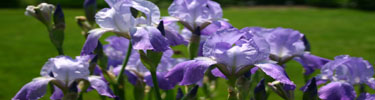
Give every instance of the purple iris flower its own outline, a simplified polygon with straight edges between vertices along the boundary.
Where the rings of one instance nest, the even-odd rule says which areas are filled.
[[[257,34],[263,36],[268,44],[270,45],[270,57],[271,59],[276,61],[280,64],[284,64],[290,60],[293,59],[297,61],[302,64],[305,70],[304,75],[308,75],[314,72],[316,70],[314,69],[319,69],[326,63],[331,60],[314,55],[304,50],[308,47],[304,41],[304,34],[303,34],[298,31],[290,29],[282,28],[278,28],[270,29],[259,27],[252,27],[245,29],[250,33]]]
[[[298,31],[290,29],[282,28],[278,27],[280,28],[269,29],[258,27],[254,27],[250,28],[247,29],[251,33],[258,34],[264,37],[267,42],[270,46],[270,50],[271,58],[272,59],[280,63],[284,63],[296,56],[299,56],[305,53],[305,46],[303,41],[302,39],[304,35]]]
[[[88,69],[90,56],[78,56],[75,60],[67,56],[59,56],[54,58],[50,58],[48,62],[44,65],[41,71],[41,77],[35,78],[30,82],[22,87],[20,91],[12,98],[15,100],[21,100],[32,99],[32,100],[41,98],[46,93],[48,84],[52,82],[55,86],[55,90],[53,94],[50,98],[53,99],[61,99],[66,91],[70,91],[69,89],[72,87],[76,87],[78,81],[82,80],[86,80],[90,83],[90,87],[97,90],[100,95],[111,97],[115,97],[114,95],[108,86],[106,82],[102,81],[100,77],[96,76],[89,76],[89,71]]]
[[[172,3],[168,9],[169,15],[173,17],[184,24],[186,28],[187,28],[192,31],[196,28],[199,27],[203,28],[204,27],[213,21],[222,20],[222,16],[223,16],[222,10],[219,4],[213,1],[209,0],[174,0],[174,2]]]
[[[326,80],[335,81],[344,81],[348,83],[353,85],[358,84],[366,84],[370,86],[371,88],[375,88],[375,79],[373,78],[374,72],[373,66],[367,61],[362,58],[352,57],[348,55],[343,55],[335,57],[335,60],[329,62],[323,66],[321,70],[321,74],[317,76],[318,79],[328,81]]]
[[[99,11],[96,15],[96,23],[102,28],[94,29],[90,31],[84,46],[82,50],[82,54],[89,54],[96,48],[99,38],[105,33],[109,32],[113,32],[120,36],[131,39],[132,44],[134,49],[139,50],[145,50],[164,51],[170,48],[167,41],[168,39],[164,37],[161,31],[157,29],[157,25],[160,21],[160,13],[159,9],[156,5],[151,2],[144,0],[106,0],[107,4],[112,8],[105,8]],[[131,12],[130,8],[133,8],[145,14],[147,18],[143,17],[134,18]]]
[[[349,84],[345,82],[332,82],[320,88],[318,92],[319,98],[323,100],[354,100],[356,96],[355,90],[354,89],[351,84]]]
[[[261,36],[253,35],[248,34],[248,31],[239,30],[234,28],[219,31],[209,37],[206,41],[203,46],[203,53],[204,57],[199,57],[193,60],[183,62],[176,65],[166,76],[168,78],[172,80],[176,80],[180,82],[180,85],[186,85],[195,84],[203,79],[204,74],[208,67],[212,65],[219,65],[224,67],[225,72],[217,71],[217,68],[211,72],[216,76],[223,77],[227,74],[233,75],[243,71],[250,71],[251,66],[256,66],[262,70],[268,75],[281,82],[282,83],[291,85],[295,87],[294,82],[290,81],[282,67],[279,66],[268,59],[269,55],[269,46]],[[246,39],[241,37],[245,36],[250,37]]]
[[[129,62],[125,70],[127,71],[126,74],[128,77],[129,81],[133,84],[137,84],[137,80],[140,80],[150,86],[153,86],[151,74],[149,70],[143,65],[140,59],[140,55],[136,52],[132,54],[129,60]],[[162,89],[166,90],[173,89],[177,82],[173,80],[170,80],[164,77],[166,73],[170,71],[178,62],[181,62],[185,60],[181,59],[175,59],[171,57],[173,55],[173,51],[172,50],[168,50],[164,52],[162,57],[160,63],[157,68],[157,78],[159,83],[159,87]],[[120,72],[121,68],[122,67],[117,67],[114,69],[114,73],[118,74]]]

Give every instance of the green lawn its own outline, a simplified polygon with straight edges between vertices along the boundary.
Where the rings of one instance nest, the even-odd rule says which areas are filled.
[[[306,35],[310,41],[312,48],[312,53],[324,57],[331,59],[335,56],[345,54],[358,57],[362,57],[374,65],[375,59],[375,13],[344,9],[330,9],[308,8],[228,8],[224,10],[224,17],[230,20],[233,25],[238,28],[242,28],[247,26],[278,27],[292,28],[298,30]],[[31,17],[24,16],[24,9],[1,9],[0,12],[0,61],[0,99],[3,100],[9,99],[14,96],[19,89],[33,78],[39,76],[39,71],[48,58],[58,55],[55,49],[49,41],[47,32],[44,26],[38,21]],[[74,16],[83,15],[83,11],[75,9],[64,9],[67,25],[64,46],[65,53],[70,56],[75,56],[79,55],[82,46],[85,39],[81,36],[81,32],[74,19]],[[287,63],[287,71],[291,79],[296,83],[298,88],[304,84],[302,72],[302,67],[294,62]],[[224,99],[227,95],[223,81],[217,93],[217,99]],[[296,100],[301,99],[301,93],[297,88],[296,93]],[[96,95],[91,95],[86,98],[96,98]],[[166,15],[166,10],[163,10],[163,14]],[[276,97],[274,94],[272,98]]]

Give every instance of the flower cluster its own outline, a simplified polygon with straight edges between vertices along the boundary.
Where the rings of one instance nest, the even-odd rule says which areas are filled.
[[[223,78],[228,82],[228,100],[248,99],[261,100],[267,99],[268,95],[272,91],[285,100],[294,100],[294,91],[297,86],[288,76],[285,70],[286,63],[295,60],[303,65],[306,84],[301,89],[304,93],[303,98],[307,100],[317,100],[318,98],[326,100],[372,100],[375,96],[366,92],[365,87],[368,86],[375,89],[374,69],[369,62],[361,58],[351,57],[347,55],[338,56],[331,60],[314,55],[310,51],[310,45],[305,35],[297,30],[279,27],[275,28],[247,27],[240,29],[232,26],[227,19],[223,18],[223,12],[219,4],[211,0],[174,0],[168,9],[169,16],[162,17],[158,7],[150,1],[144,0],[105,0],[109,7],[96,11],[96,0],[85,0],[84,6],[85,10],[85,16],[78,16],[77,21],[86,39],[80,55],[73,59],[63,54],[62,47],[65,26],[63,13],[61,7],[43,3],[36,7],[28,6],[26,10],[26,15],[33,16],[46,25],[52,42],[57,48],[59,55],[48,60],[41,70],[41,77],[36,78],[22,87],[13,100],[40,99],[50,87],[53,93],[50,99],[62,99],[66,100],[81,99],[83,94],[94,89],[101,95],[118,100],[126,100],[127,81],[134,86],[134,100],[144,100],[147,94],[149,99],[155,98],[159,100],[174,97],[178,99],[189,99],[198,98],[197,91],[201,86],[205,94],[204,98],[209,98],[213,96],[218,78]],[[115,35],[107,37],[103,43],[100,39],[105,33],[114,33]],[[358,85],[362,89],[358,97],[354,89]],[[173,90],[179,88],[176,96],[168,90]],[[321,70],[320,74],[314,76],[315,70]],[[325,84],[319,90],[318,85]],[[186,53],[180,49],[187,49]],[[187,91],[181,91],[183,87]],[[168,96],[162,96],[163,92]],[[53,17],[54,23],[50,22]]]

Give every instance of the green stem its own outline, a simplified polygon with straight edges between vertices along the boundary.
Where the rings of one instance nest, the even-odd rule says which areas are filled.
[[[124,77],[125,79],[124,75],[125,77],[124,72],[125,68],[129,60],[132,50],[132,44],[129,40],[128,50],[127,51],[126,58],[125,58],[123,63],[119,74],[116,80],[117,80],[116,85],[118,89],[117,93],[118,92],[117,96],[118,95],[120,99],[121,100],[126,100],[124,93],[125,95],[124,83],[125,85],[125,81]]]
[[[156,96],[157,99],[155,100],[162,100],[161,97],[158,84],[156,73],[156,66],[155,68],[153,65],[152,70],[150,70],[152,78],[153,84],[155,91],[154,89]]]
[[[194,34],[192,34],[190,42],[188,46],[189,57],[190,59],[194,59],[198,54],[200,43],[200,35]]]
[[[237,94],[238,90],[237,92],[235,85],[236,81],[236,78],[227,78],[229,79],[228,82],[228,100],[238,100],[237,96],[238,92]]]

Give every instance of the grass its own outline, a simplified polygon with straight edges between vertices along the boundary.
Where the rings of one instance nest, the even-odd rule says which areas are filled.
[[[238,28],[242,28],[248,26],[258,26],[271,28],[276,27],[292,28],[298,30],[307,36],[312,46],[312,53],[330,59],[338,55],[347,54],[357,57],[362,57],[367,60],[373,65],[375,61],[375,13],[344,9],[331,9],[309,8],[228,8],[224,10],[224,17],[230,20],[233,25]],[[9,99],[14,96],[21,87],[35,77],[38,77],[41,68],[48,58],[58,55],[55,49],[49,41],[47,31],[43,25],[33,18],[24,16],[24,9],[0,9],[0,31],[0,74],[0,99]],[[67,25],[64,45],[64,49],[66,54],[73,57],[78,56],[85,39],[81,36],[81,32],[78,26],[74,21],[74,17],[80,15],[84,14],[82,10],[78,9],[64,9]],[[298,88],[304,85],[302,71],[302,67],[293,61],[287,64],[286,70],[291,79],[296,83]],[[217,95],[217,99],[224,99],[227,95],[224,83],[221,81]],[[301,99],[301,93],[297,88],[296,93],[296,100]],[[93,95],[85,97],[92,99],[98,98],[94,93],[89,93]],[[271,94],[271,99],[280,99],[275,94]],[[162,10],[163,14],[166,15],[166,10]],[[46,97],[42,99],[48,99],[48,95]]]

